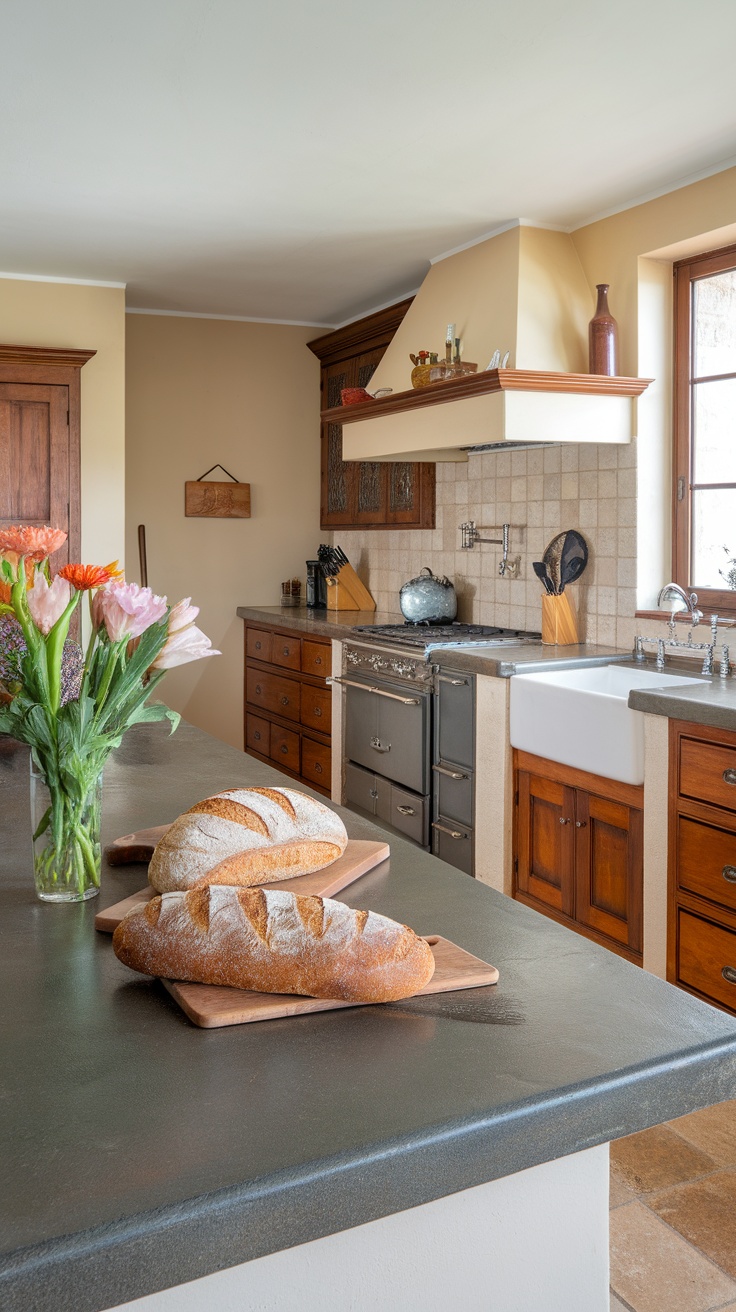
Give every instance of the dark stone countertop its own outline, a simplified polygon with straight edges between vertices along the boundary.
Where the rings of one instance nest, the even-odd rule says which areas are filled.
[[[572,666],[598,665],[631,658],[631,651],[585,644],[562,648],[544,647],[540,644],[514,647],[463,647],[433,650],[431,660],[439,665],[494,677],[509,677],[515,673]],[[237,607],[237,615],[244,620],[292,629],[306,634],[343,640],[357,637],[352,629],[358,625],[403,624],[402,614],[375,612],[339,612],[309,609],[305,607],[286,608],[274,607]]]
[[[2,1198],[0,1306],[7,1312],[94,1312],[262,1255],[344,1229],[620,1136],[736,1095],[736,1021],[393,836],[391,860],[344,892],[345,902],[382,911],[426,933],[439,932],[500,968],[500,983],[493,988],[208,1031],[192,1027],[158,983],[127,970],[114,958],[109,937],[94,933],[94,912],[142,886],[143,867],[106,869],[100,897],[80,906],[41,905],[33,894],[30,857],[27,750],[0,739],[3,835],[0,849]],[[227,786],[282,781],[274,770],[184,724],[172,739],[163,725],[138,726],[107,766],[104,792],[103,839],[171,819],[202,796]],[[382,836],[371,823],[345,812],[352,836]]]
[[[692,684],[665,689],[643,690],[634,690],[630,693],[628,703],[631,708],[646,713],[728,730],[736,730],[736,680],[733,675],[728,679],[722,681],[717,674],[706,679],[699,685]],[[697,673],[699,667],[695,666],[691,673]],[[669,673],[675,672],[670,668]]]

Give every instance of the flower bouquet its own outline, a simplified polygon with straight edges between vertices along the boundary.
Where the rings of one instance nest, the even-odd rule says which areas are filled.
[[[136,723],[169,720],[174,731],[181,717],[166,706],[148,701],[169,667],[218,653],[194,623],[199,611],[187,598],[173,607],[149,588],[125,582],[117,566],[64,565],[52,578],[48,558],[63,545],[67,533],[48,527],[18,526],[0,530],[0,730],[31,746],[31,798],[36,889],[42,901],[82,901],[98,893],[100,880],[100,811],[102,770],[109,753],[119,745],[126,730]],[[85,653],[68,636],[72,617],[84,592],[89,593],[91,634]]]

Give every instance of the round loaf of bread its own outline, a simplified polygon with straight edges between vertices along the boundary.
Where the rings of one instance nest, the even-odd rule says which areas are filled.
[[[114,952],[123,963],[147,975],[280,994],[294,994],[356,1002],[384,1002],[405,998],[423,988],[433,976],[435,964],[431,948],[408,927],[371,911],[351,909],[336,900],[297,895],[285,890],[248,889],[214,885],[182,893],[168,893],[133,908],[118,925],[113,936]]]
[[[149,882],[157,892],[183,891],[209,884],[251,886],[273,882],[320,870],[343,854],[349,839],[342,820],[330,808],[303,793],[287,788],[232,788],[198,803],[174,822],[155,848],[149,867]]]

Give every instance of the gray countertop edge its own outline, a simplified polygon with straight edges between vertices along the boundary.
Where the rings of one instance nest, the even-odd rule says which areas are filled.
[[[249,1261],[375,1220],[614,1139],[623,1131],[629,1134],[731,1096],[736,1069],[736,1052],[732,1038],[696,1045],[674,1062],[624,1069],[609,1081],[592,1080],[563,1091],[563,1096],[514,1103],[503,1113],[473,1122],[441,1125],[435,1133],[397,1139],[359,1157],[343,1155],[309,1168],[209,1194],[24,1249],[4,1257],[0,1286],[3,1312],[53,1312],[67,1305],[70,1286],[76,1287],[75,1312],[97,1312]],[[519,1140],[518,1119],[525,1120],[525,1135]],[[605,1099],[605,1121],[601,1120],[601,1099]],[[673,1070],[681,1077],[673,1088]]]
[[[648,714],[677,719],[700,725],[736,731],[736,681],[732,680],[721,683],[717,676],[713,681],[704,682],[701,686],[689,685],[668,689],[634,690],[629,694],[628,704],[631,708]]]

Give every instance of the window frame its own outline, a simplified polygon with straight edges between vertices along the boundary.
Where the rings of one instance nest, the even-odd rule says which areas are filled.
[[[673,266],[674,284],[674,397],[673,406],[672,579],[688,592],[697,591],[700,607],[728,617],[736,615],[736,592],[730,589],[694,588],[690,581],[692,510],[692,388],[691,375],[692,353],[692,284],[704,277],[736,267],[736,244],[677,261]]]

